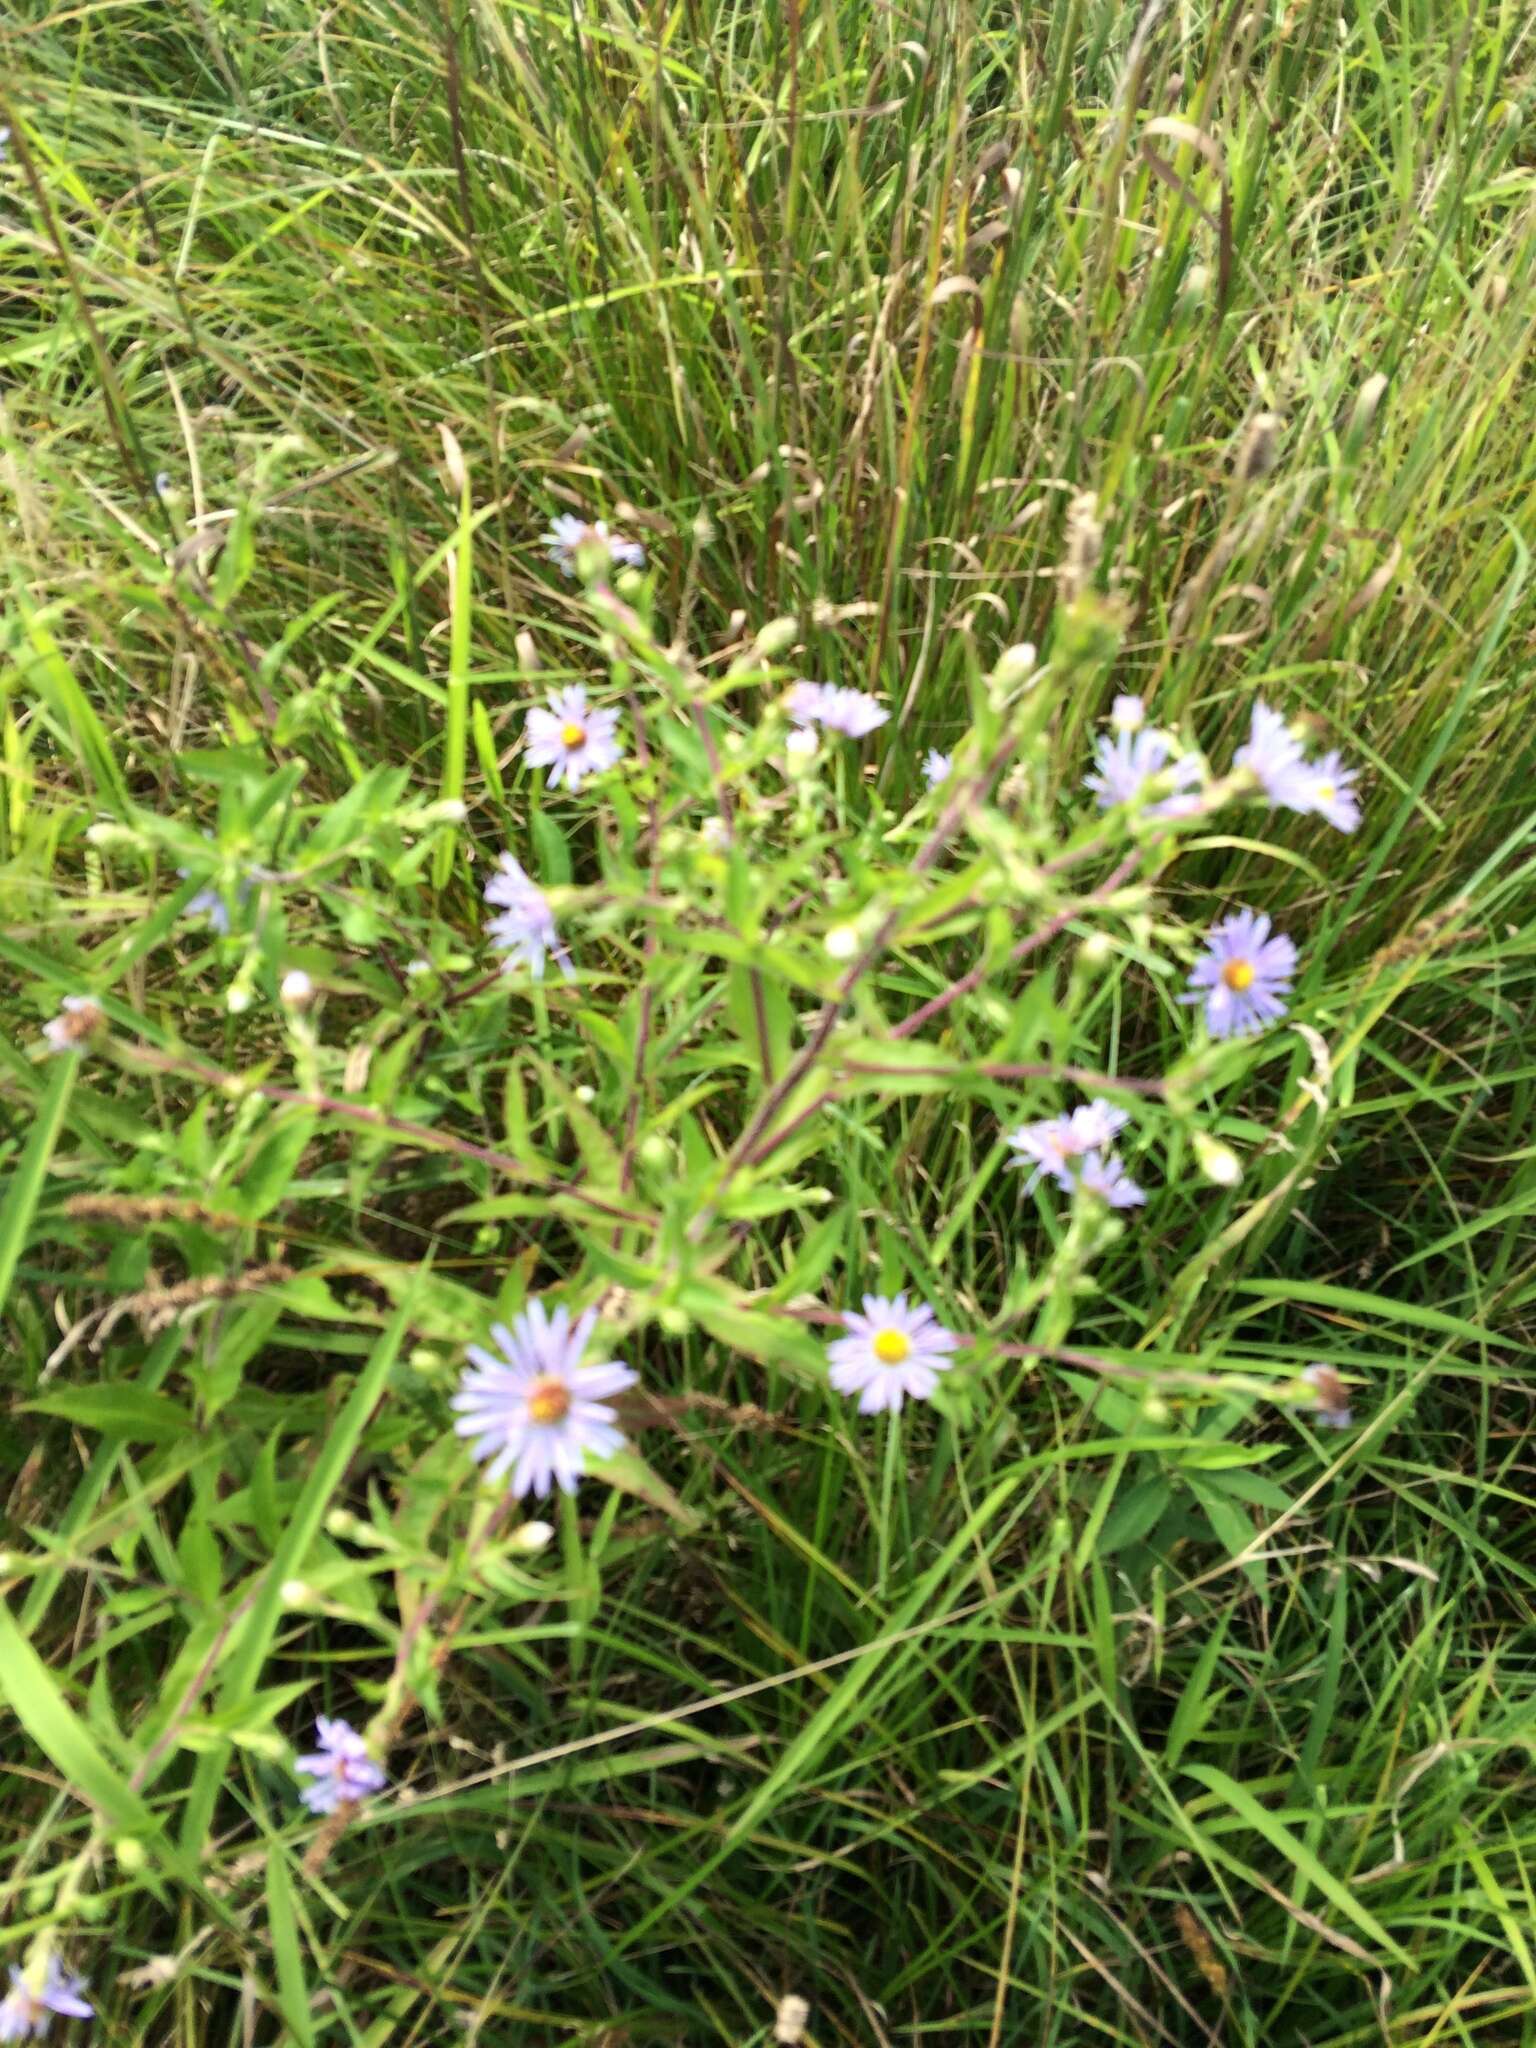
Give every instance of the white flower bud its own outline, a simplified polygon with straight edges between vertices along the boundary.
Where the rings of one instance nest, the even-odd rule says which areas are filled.
[[[808,726],[794,728],[786,735],[785,744],[789,773],[801,772],[814,758],[819,750],[819,737],[814,728]]]
[[[700,828],[699,837],[705,848],[712,853],[724,852],[730,842],[730,832],[723,817],[716,815],[705,820]]]
[[[1193,1145],[1197,1164],[1205,1177],[1217,1186],[1230,1187],[1237,1185],[1242,1175],[1242,1165],[1238,1155],[1231,1147],[1201,1131],[1194,1132]]]
[[[787,615],[778,617],[766,623],[758,632],[753,643],[755,652],[766,660],[771,661],[794,645],[799,635],[799,623],[796,617]]]
[[[314,998],[314,985],[309,975],[301,969],[291,969],[281,979],[279,992],[282,1003],[291,1009],[304,1010]]]
[[[555,1536],[555,1530],[549,1523],[539,1520],[533,1520],[523,1524],[512,1532],[508,1545],[514,1553],[522,1555],[533,1555],[545,1549]]]
[[[227,989],[225,1000],[227,1012],[232,1015],[241,1015],[251,1007],[252,995],[250,988],[238,983]]]
[[[825,950],[832,959],[842,961],[852,959],[858,952],[860,945],[859,933],[854,925],[839,925],[828,931],[824,939]]]
[[[992,679],[995,686],[1006,689],[1022,681],[1036,666],[1037,653],[1033,643],[1023,642],[1009,647],[1002,652],[995,666]]]

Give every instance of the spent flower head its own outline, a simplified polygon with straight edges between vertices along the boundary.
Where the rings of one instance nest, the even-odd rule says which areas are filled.
[[[1326,1363],[1316,1362],[1306,1367],[1300,1377],[1314,1390],[1316,1398],[1315,1420],[1332,1429],[1351,1427],[1353,1419],[1348,1392],[1342,1379],[1335,1369]]]
[[[1223,919],[1209,932],[1205,951],[1192,968],[1189,992],[1179,999],[1186,1003],[1204,1002],[1206,1022],[1212,1038],[1220,1039],[1251,1034],[1284,1016],[1298,958],[1294,944],[1286,935],[1273,932],[1269,916],[1244,908]]]
[[[107,1026],[106,1014],[94,998],[82,994],[63,997],[59,1014],[45,1022],[42,1027],[44,1037],[53,1053],[84,1051]]]
[[[382,1789],[388,1779],[384,1770],[371,1756],[363,1737],[344,1719],[319,1716],[316,1722],[317,1750],[295,1758],[294,1771],[313,1780],[301,1793],[302,1803],[313,1813],[325,1816],[345,1804],[356,1803]]]
[[[94,2017],[94,2009],[82,1995],[86,1980],[66,1971],[56,1955],[50,1953],[40,1971],[35,1966],[25,1971],[12,1967],[9,1972],[10,1988],[0,2003],[0,2042],[10,2042],[45,2036],[53,2016],[87,2019]]]
[[[575,685],[553,692],[545,706],[529,708],[525,723],[525,754],[530,765],[548,767],[550,788],[558,786],[562,779],[574,793],[584,778],[604,771],[622,758],[623,748],[617,737],[618,713],[610,709],[589,706],[585,687]]]
[[[577,576],[585,558],[602,565],[606,554],[606,566],[643,568],[645,561],[644,549],[639,543],[612,532],[604,520],[586,521],[573,514],[561,514],[554,518],[544,537],[547,555],[567,577]]]
[[[860,1413],[898,1412],[907,1398],[928,1399],[964,1339],[940,1324],[932,1307],[922,1303],[908,1304],[904,1291],[890,1298],[864,1295],[861,1313],[849,1310],[844,1317],[847,1334],[828,1346],[830,1384],[840,1393],[857,1396]]]
[[[501,854],[497,870],[485,887],[483,898],[500,912],[487,923],[487,934],[495,946],[507,954],[504,973],[524,965],[535,979],[543,979],[546,953],[554,956],[568,977],[573,973],[568,955],[559,939],[554,916],[544,893],[508,851]]]
[[[937,786],[948,778],[952,770],[953,762],[951,755],[936,749],[930,749],[926,755],[923,766],[923,772],[927,786],[931,789]]]
[[[619,1360],[581,1363],[597,1322],[597,1309],[589,1308],[573,1323],[564,1305],[551,1315],[535,1300],[511,1325],[495,1324],[491,1333],[498,1351],[469,1346],[471,1365],[451,1403],[457,1415],[455,1429],[492,1482],[506,1481],[513,1495],[546,1494],[555,1484],[568,1493],[575,1492],[587,1451],[602,1459],[615,1453],[624,1442],[608,1399],[637,1383],[637,1375]]]

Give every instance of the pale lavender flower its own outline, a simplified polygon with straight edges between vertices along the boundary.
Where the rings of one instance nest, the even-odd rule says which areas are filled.
[[[573,793],[585,777],[604,771],[620,759],[624,750],[617,738],[618,712],[589,706],[585,689],[577,684],[552,693],[547,706],[530,708],[525,720],[525,752],[529,765],[549,767],[549,784],[553,789],[563,778]]]
[[[851,738],[863,738],[888,721],[890,714],[874,697],[849,687],[799,680],[786,693],[785,706],[791,719],[799,726],[818,725]]]
[[[952,1353],[963,1345],[962,1338],[939,1323],[932,1308],[920,1302],[909,1306],[904,1291],[891,1298],[864,1295],[862,1314],[849,1310],[843,1318],[848,1333],[828,1347],[830,1385],[840,1393],[859,1396],[858,1407],[862,1414],[899,1411],[905,1399],[927,1399],[935,1390],[940,1374],[949,1369]]]
[[[6,163],[8,156],[8,150],[12,131],[8,125],[0,125],[0,164]]]
[[[1018,1166],[1032,1164],[1033,1170],[1023,1192],[1028,1193],[1043,1175],[1049,1175],[1063,1190],[1070,1192],[1077,1183],[1076,1164],[1088,1154],[1105,1151],[1129,1121],[1129,1115],[1102,1098],[1096,1098],[1070,1112],[1021,1126],[1005,1134],[1004,1142],[1019,1156],[1011,1163]]]
[[[48,1955],[40,1983],[34,1986],[28,1974],[14,1967],[10,1968],[10,1989],[0,2003],[0,2042],[10,2042],[45,2036],[53,2016],[86,2019],[94,2018],[94,2009],[82,1995],[86,1980],[65,1970],[56,1955]]]
[[[1115,697],[1110,716],[1110,723],[1116,732],[1133,733],[1141,729],[1145,722],[1146,714],[1143,698],[1135,694],[1122,694]]]
[[[1259,699],[1252,708],[1249,740],[1235,752],[1234,767],[1248,770],[1258,781],[1266,797],[1272,803],[1303,814],[1313,808],[1312,771],[1307,767],[1300,742],[1290,730],[1285,718]]]
[[[1203,764],[1198,754],[1186,753],[1173,760],[1174,739],[1157,729],[1146,728],[1101,735],[1096,743],[1094,757],[1096,772],[1085,778],[1085,786],[1095,792],[1099,808],[1108,810],[1118,805],[1139,802],[1152,778],[1161,778],[1173,792],[1163,800],[1147,806],[1149,816],[1179,816],[1199,807],[1198,789],[1203,780]]]
[[[614,1454],[624,1443],[608,1398],[636,1384],[638,1375],[616,1359],[585,1365],[580,1362],[597,1322],[597,1309],[589,1307],[573,1325],[564,1305],[551,1317],[536,1300],[511,1325],[495,1324],[491,1332],[501,1356],[476,1345],[467,1348],[474,1369],[466,1371],[451,1404],[457,1414],[456,1433],[468,1440],[471,1457],[485,1464],[488,1481],[507,1479],[513,1495],[546,1494],[556,1485],[573,1494],[588,1450],[600,1458]]]
[[[320,1815],[330,1814],[343,1804],[357,1802],[381,1790],[387,1781],[384,1769],[370,1755],[363,1737],[344,1719],[321,1716],[316,1720],[317,1750],[295,1758],[295,1771],[316,1781],[302,1790],[301,1801],[310,1811]]]
[[[72,995],[62,998],[60,1013],[43,1024],[42,1031],[51,1051],[61,1053],[83,1050],[107,1024],[105,1013],[95,999],[88,996]]]
[[[188,918],[206,916],[212,929],[220,936],[227,935],[231,928],[231,913],[221,890],[213,885],[196,892],[185,906],[182,915]],[[237,907],[243,910],[255,886],[253,876],[242,873],[235,877],[235,894]],[[194,871],[188,867],[180,867],[177,872],[182,879],[189,879]],[[205,835],[212,845],[212,834]]]
[[[536,981],[543,978],[546,953],[555,957],[568,977],[573,973],[568,956],[559,939],[554,916],[546,896],[509,852],[501,854],[497,870],[485,887],[484,899],[501,913],[488,922],[487,933],[493,944],[506,953],[505,973],[524,965]]]
[[[1352,1425],[1353,1418],[1347,1390],[1339,1374],[1327,1363],[1314,1363],[1305,1368],[1300,1377],[1315,1389],[1317,1400],[1315,1419],[1325,1427],[1346,1428]]]
[[[1123,1209],[1143,1205],[1147,1199],[1145,1191],[1132,1179],[1120,1158],[1113,1152],[1093,1151],[1084,1156],[1076,1176],[1077,1187],[1100,1198],[1112,1208]]]
[[[1339,751],[1331,751],[1307,768],[1310,808],[1341,832],[1352,833],[1360,823],[1361,811],[1353,786],[1359,774],[1355,769],[1344,766]]]
[[[953,766],[952,756],[937,749],[930,749],[925,758],[923,771],[927,785],[931,789],[937,786],[949,777]]]
[[[1197,960],[1190,976],[1190,992],[1179,999],[1187,1003],[1204,1001],[1207,1026],[1213,1038],[1221,1039],[1250,1034],[1284,1015],[1297,961],[1296,947],[1286,935],[1273,933],[1269,916],[1244,908],[1221,921],[1209,932],[1206,952]]]
[[[544,537],[547,555],[568,578],[577,575],[581,550],[591,548],[595,556],[599,545],[606,548],[609,565],[642,568],[645,562],[644,548],[638,543],[611,532],[603,519],[589,522],[569,513],[554,518]]]

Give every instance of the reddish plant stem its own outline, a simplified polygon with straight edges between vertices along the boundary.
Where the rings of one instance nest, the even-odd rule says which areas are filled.
[[[371,1105],[347,1102],[333,1096],[245,1079],[193,1059],[178,1059],[141,1045],[122,1049],[123,1062],[176,1077],[195,1080],[236,1096],[255,1095],[267,1100],[304,1107],[423,1147],[474,1160],[514,1181],[551,1197],[564,1196],[606,1217],[643,1227],[655,1227],[656,1219],[592,1193],[580,1184],[561,1182],[536,1173],[510,1155],[409,1120],[389,1116]]]

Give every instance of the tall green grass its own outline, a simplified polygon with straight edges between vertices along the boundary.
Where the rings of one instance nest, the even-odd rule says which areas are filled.
[[[11,1960],[56,1921],[120,2042],[763,2042],[783,1993],[812,2000],[811,2042],[1516,2042],[1536,2027],[1529,1383],[1536,1297],[1532,659],[1535,444],[1530,23],[1513,3],[874,9],[213,4],[20,7],[0,33],[0,491],[4,500],[0,1276],[6,1277],[3,1937]],[[1135,688],[1226,756],[1260,690],[1367,764],[1363,831],[1221,820],[1121,918],[1092,988],[995,972],[924,1035],[954,1088],[843,1090],[780,1163],[797,1196],[668,1295],[619,1220],[596,1225],[539,1161],[651,1216],[710,1144],[726,1151],[813,999],[781,994],[762,1034],[747,969],[709,989],[602,918],[612,845],[516,762],[522,707],[545,681],[601,672],[603,629],[537,542],[561,509],[601,512],[647,542],[663,639],[717,682],[771,619],[794,616],[797,671],[879,691],[899,713],[816,830],[902,865],[924,749],[957,742],[1002,648],[1051,635],[1073,518],[1119,650],[1076,671],[1048,732],[1052,774],[1070,789],[1113,692]],[[1167,1183],[1070,1304],[1030,1301],[1054,1225],[1000,1170],[996,1132],[1024,1098],[981,1068],[1012,1058],[1161,1076],[1184,1045],[1159,945],[1243,900],[1303,940],[1302,1018],[1198,1113],[1248,1161],[1236,1190],[1201,1181],[1170,1115]],[[594,1279],[645,1301],[646,1457],[534,1561],[476,1543],[442,1394],[490,1302],[579,1256]],[[836,1299],[885,1272],[1037,1343],[962,1420],[889,1438],[815,1398],[742,1302],[775,1288]],[[329,987],[317,1052],[265,1006],[229,1015],[230,954],[184,917],[201,830],[256,840],[281,820],[341,874],[285,897],[251,977],[298,959]],[[608,939],[579,1005],[475,1008],[478,852],[533,841]],[[399,1713],[392,1797],[329,1842],[295,1808],[285,1742],[316,1709]],[[85,984],[138,1052],[118,1065],[43,1061],[38,1022]],[[1321,1358],[1352,1376],[1359,1429],[1334,1435],[1247,1392]],[[914,946],[871,978],[868,1036],[942,985]],[[782,908],[810,839],[791,804],[763,821],[761,890]],[[445,795],[469,805],[463,833],[399,822]],[[146,857],[89,828],[172,821]],[[442,970],[420,1000],[401,970],[420,952]]]

